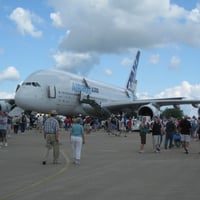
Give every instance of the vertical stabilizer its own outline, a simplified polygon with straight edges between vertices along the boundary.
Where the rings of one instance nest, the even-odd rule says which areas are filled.
[[[126,89],[132,93],[133,95],[134,98],[135,96],[135,92],[137,84],[136,75],[138,64],[139,63],[140,51],[138,51],[136,55],[136,57],[131,70],[127,84]]]

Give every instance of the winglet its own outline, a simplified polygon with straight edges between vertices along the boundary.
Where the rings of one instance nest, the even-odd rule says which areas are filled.
[[[136,76],[137,69],[139,61],[140,53],[140,51],[138,51],[136,55],[136,57],[131,70],[127,84],[126,89],[132,92],[132,93],[135,97],[135,91],[137,83]]]

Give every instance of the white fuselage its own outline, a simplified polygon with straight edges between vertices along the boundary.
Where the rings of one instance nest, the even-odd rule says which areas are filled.
[[[106,85],[106,84],[84,78],[67,72],[55,70],[44,70],[33,73],[29,76],[23,83],[17,91],[15,97],[15,101],[17,105],[25,110],[36,111],[42,113],[49,113],[52,109],[56,110],[60,114],[65,115],[88,114],[95,114],[95,110],[94,107],[87,103],[83,103],[80,101],[88,98],[95,101],[98,105],[102,105],[116,102],[121,101],[127,102],[131,102],[132,100],[131,96],[124,89]]]

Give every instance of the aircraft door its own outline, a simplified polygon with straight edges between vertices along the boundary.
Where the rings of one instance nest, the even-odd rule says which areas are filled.
[[[48,88],[48,98],[56,98],[56,87],[53,85],[49,85]]]

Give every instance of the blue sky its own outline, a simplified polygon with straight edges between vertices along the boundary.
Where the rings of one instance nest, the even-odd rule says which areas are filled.
[[[115,0],[40,0],[29,1],[25,0],[0,0],[0,31],[1,35],[0,50],[0,98],[12,98],[17,84],[21,82],[34,71],[42,69],[55,68],[70,71],[90,78],[121,87],[125,87],[129,72],[136,54],[137,50],[141,50],[141,55],[138,69],[137,78],[138,82],[137,91],[138,98],[151,98],[184,96],[187,98],[200,99],[200,36],[200,0],[142,0]]]

